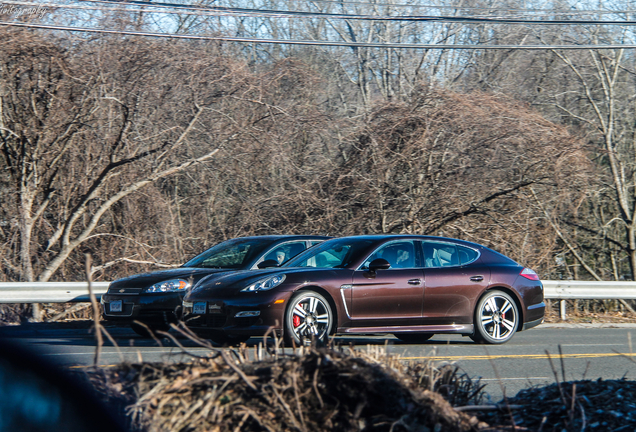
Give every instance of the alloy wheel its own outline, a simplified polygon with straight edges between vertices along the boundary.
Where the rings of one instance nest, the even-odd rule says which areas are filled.
[[[503,343],[512,337],[516,330],[518,325],[518,311],[515,303],[509,295],[503,292],[495,291],[485,296],[479,303],[477,317],[478,321],[477,328],[480,338],[486,342],[491,343]]]
[[[306,340],[316,339],[319,340],[325,340],[331,330],[332,324],[332,315],[331,308],[325,298],[314,292],[305,292],[292,299],[287,318],[287,329],[291,332],[296,343],[300,343]]]

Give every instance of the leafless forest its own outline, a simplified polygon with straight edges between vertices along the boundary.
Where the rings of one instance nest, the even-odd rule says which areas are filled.
[[[472,50],[302,46],[186,40],[93,33],[75,33],[1,26],[0,31],[0,281],[85,280],[84,255],[93,254],[93,279],[108,280],[144,270],[179,264],[212,244],[237,236],[282,233],[345,235],[372,233],[419,233],[455,237],[485,244],[538,271],[543,279],[633,280],[636,274],[636,169],[636,60],[633,50],[615,49]],[[346,41],[412,40],[499,44],[544,43],[621,44],[632,35],[622,27],[580,26],[505,26],[438,23],[425,28],[392,21],[377,23],[317,20],[285,25],[263,18],[260,23],[233,28],[235,33],[318,40],[336,36]],[[159,25],[149,15],[101,12],[91,17],[104,27],[137,30]],[[224,32],[227,22],[199,15],[171,16],[176,32]],[[63,24],[79,18],[61,10],[47,16]],[[387,14],[387,4],[359,12]]]

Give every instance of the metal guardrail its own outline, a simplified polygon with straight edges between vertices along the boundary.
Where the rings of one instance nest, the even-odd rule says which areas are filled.
[[[0,303],[52,303],[75,302],[90,302],[88,292],[88,282],[0,282]],[[636,282],[574,281],[553,281],[547,280],[542,282],[544,286],[544,295],[546,299],[556,299],[560,300],[573,299],[636,299]],[[110,282],[92,282],[92,289],[98,300],[107,290]]]
[[[549,281],[542,281],[544,288],[544,297],[547,299],[557,299],[561,300],[572,299],[636,299],[636,282],[585,281]]]
[[[560,318],[566,321],[566,300],[575,299],[597,299],[601,300],[612,299],[626,300],[627,299],[636,299],[636,282],[610,281],[582,281],[562,280],[560,281],[542,281],[544,288],[544,298],[560,300],[559,305]]]
[[[53,303],[76,302],[89,302],[88,282],[0,282],[0,303]],[[90,285],[98,301],[107,290],[110,282],[94,282]]]

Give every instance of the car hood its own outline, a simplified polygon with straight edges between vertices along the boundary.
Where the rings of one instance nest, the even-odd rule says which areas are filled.
[[[219,294],[223,297],[227,297],[239,292],[246,287],[257,281],[273,275],[280,274],[286,275],[286,279],[283,285],[289,284],[294,285],[298,283],[322,279],[330,273],[337,273],[347,269],[320,269],[303,267],[301,268],[277,268],[258,270],[246,270],[229,273],[217,274],[210,275],[200,280],[191,290],[184,299],[186,301],[196,301],[211,298],[216,298]]]
[[[202,278],[214,274],[233,272],[236,270],[213,268],[196,268],[180,267],[173,269],[165,270],[135,275],[119,279],[110,283],[110,288],[146,288],[154,284],[171,279],[176,279],[178,278],[188,280],[192,278],[194,284]]]

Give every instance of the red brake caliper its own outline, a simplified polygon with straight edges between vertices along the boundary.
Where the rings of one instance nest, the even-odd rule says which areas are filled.
[[[293,318],[293,326],[296,327],[300,326],[301,322],[300,316],[296,315],[294,315]]]

